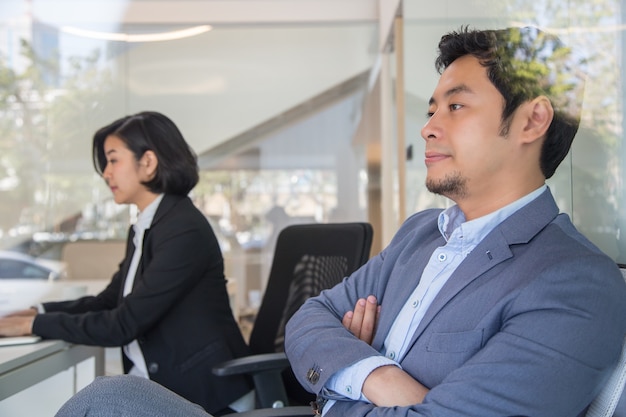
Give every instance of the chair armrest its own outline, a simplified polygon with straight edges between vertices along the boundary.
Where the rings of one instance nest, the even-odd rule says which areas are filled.
[[[293,406],[291,407],[275,408],[271,408],[257,409],[245,412],[225,415],[224,417],[292,417],[309,416],[313,416],[313,412],[311,407],[303,406]]]
[[[272,353],[270,354],[260,354],[248,356],[227,361],[217,365],[213,369],[213,374],[220,376],[229,376],[242,374],[251,376],[254,382],[256,402],[256,409],[262,409],[274,407],[278,405],[283,406],[288,404],[288,398],[281,373],[290,366],[285,353]]]
[[[278,353],[260,354],[243,357],[223,362],[213,368],[213,374],[220,376],[225,376],[245,374],[251,374],[261,372],[274,370],[281,371],[289,367],[290,365],[286,356],[283,352]]]

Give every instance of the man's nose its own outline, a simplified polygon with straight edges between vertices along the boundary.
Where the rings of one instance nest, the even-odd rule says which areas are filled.
[[[424,140],[435,139],[438,137],[440,128],[438,126],[438,122],[437,113],[435,112],[430,116],[428,120],[424,125],[421,130],[421,135]]]

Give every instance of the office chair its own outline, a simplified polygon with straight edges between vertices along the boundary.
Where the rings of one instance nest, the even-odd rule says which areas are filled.
[[[602,389],[597,397],[592,402],[585,416],[586,417],[612,417],[621,398],[624,394],[624,388],[626,381],[626,336],[622,346],[622,351],[617,364],[607,382]],[[626,279],[626,265],[622,264],[618,264],[625,279]],[[625,413],[618,417],[626,417]]]
[[[610,377],[599,393],[590,405],[584,417],[626,417],[626,410],[616,410],[619,403],[626,401],[624,397],[626,381],[626,335],[622,345],[621,354],[615,367]],[[237,414],[238,417],[297,417],[311,415],[312,413],[311,408],[302,406],[273,409],[253,410],[249,412],[241,413]],[[626,281],[626,264],[618,264],[624,278]]]
[[[249,345],[252,355],[228,361],[213,368],[214,374],[224,376],[243,374],[251,375],[254,383],[257,408],[283,407],[289,405],[306,405],[310,415],[312,410],[307,405],[316,397],[302,388],[294,376],[284,352],[284,335],[286,323],[307,298],[317,295],[324,289],[332,287],[361,266],[368,260],[372,243],[373,229],[369,223],[356,222],[352,223],[312,224],[290,225],[283,229],[278,236],[266,289],[250,337]]]

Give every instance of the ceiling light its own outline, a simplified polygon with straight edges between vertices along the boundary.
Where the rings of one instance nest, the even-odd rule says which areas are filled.
[[[92,31],[68,26],[61,27],[61,31],[65,33],[95,39],[128,42],[149,42],[164,41],[180,39],[199,35],[209,31],[213,28],[208,25],[202,25],[180,30],[165,32],[154,33],[136,34]]]

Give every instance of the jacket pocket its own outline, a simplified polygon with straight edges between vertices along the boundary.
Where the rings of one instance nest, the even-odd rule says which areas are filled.
[[[433,333],[429,340],[426,348],[428,352],[451,353],[472,352],[481,349],[483,342],[483,329],[477,329],[477,330],[449,333]]]

